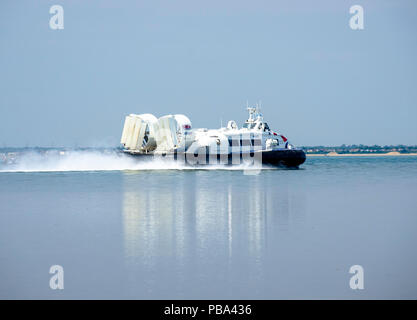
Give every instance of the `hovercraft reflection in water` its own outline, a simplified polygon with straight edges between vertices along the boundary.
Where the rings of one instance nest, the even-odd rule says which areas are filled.
[[[266,175],[246,176],[233,171],[220,172],[192,171],[188,174],[173,172],[169,174],[123,172],[123,195],[122,202],[124,247],[125,263],[132,276],[129,280],[152,292],[156,292],[161,284],[175,291],[179,297],[189,297],[193,293],[200,298],[206,297],[208,286],[215,288],[228,288],[227,283],[242,283],[251,288],[258,288],[260,283],[264,283],[265,271],[271,252],[275,252],[278,235],[286,234],[291,226],[304,225],[306,216],[306,195],[304,191],[288,185],[286,178],[277,184],[277,173],[275,169]],[[204,288],[199,287],[202,275],[211,280]],[[216,270],[223,270],[219,274]]]
[[[228,122],[227,126],[219,129],[192,129],[191,121],[185,115],[167,115],[158,119],[150,114],[130,114],[125,120],[121,141],[124,153],[140,158],[166,158],[184,162],[190,165],[199,165],[214,164],[227,165],[246,164],[256,166],[264,164],[276,166],[297,167],[305,161],[306,157],[304,152],[290,144],[287,138],[271,130],[257,108],[248,108],[249,116],[242,128],[238,128],[236,122],[232,120]]]

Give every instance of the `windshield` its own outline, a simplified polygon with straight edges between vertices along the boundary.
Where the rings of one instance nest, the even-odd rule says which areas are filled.
[[[246,123],[248,122],[244,123],[243,128],[251,129],[254,128],[255,124],[256,123]]]

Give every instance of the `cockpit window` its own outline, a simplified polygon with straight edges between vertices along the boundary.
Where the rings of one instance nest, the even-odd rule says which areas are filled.
[[[267,123],[264,123],[264,131],[270,131],[270,129]]]
[[[244,123],[243,128],[252,129],[255,127],[255,123]]]

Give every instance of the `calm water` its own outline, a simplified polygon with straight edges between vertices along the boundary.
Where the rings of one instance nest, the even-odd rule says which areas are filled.
[[[54,155],[42,159],[33,155],[22,160],[19,165],[3,165],[0,170],[0,298],[151,298],[168,299],[233,298],[237,299],[320,298],[417,298],[417,157],[345,158],[309,158],[301,170],[264,170],[258,175],[245,175],[242,170],[163,170],[167,165],[151,165],[139,167],[116,156],[78,152],[63,160]],[[349,286],[349,267],[356,264],[362,265],[365,272],[365,290],[351,290]],[[64,267],[64,290],[50,290],[49,285],[49,267],[56,264]]]

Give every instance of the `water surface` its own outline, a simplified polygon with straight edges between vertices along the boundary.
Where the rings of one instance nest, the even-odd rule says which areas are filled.
[[[301,170],[265,170],[257,175],[248,175],[242,170],[186,170],[155,164],[151,166],[138,166],[112,155],[80,153],[65,163],[57,158],[29,158],[19,164],[3,164],[0,168],[0,298],[35,298],[220,299],[256,299],[305,298],[310,299],[417,298],[417,253],[415,249],[417,220],[417,157],[308,158]],[[349,267],[358,264],[365,269],[365,290],[352,290],[349,286]],[[50,290],[49,285],[49,267],[56,264],[64,267],[64,290]]]

